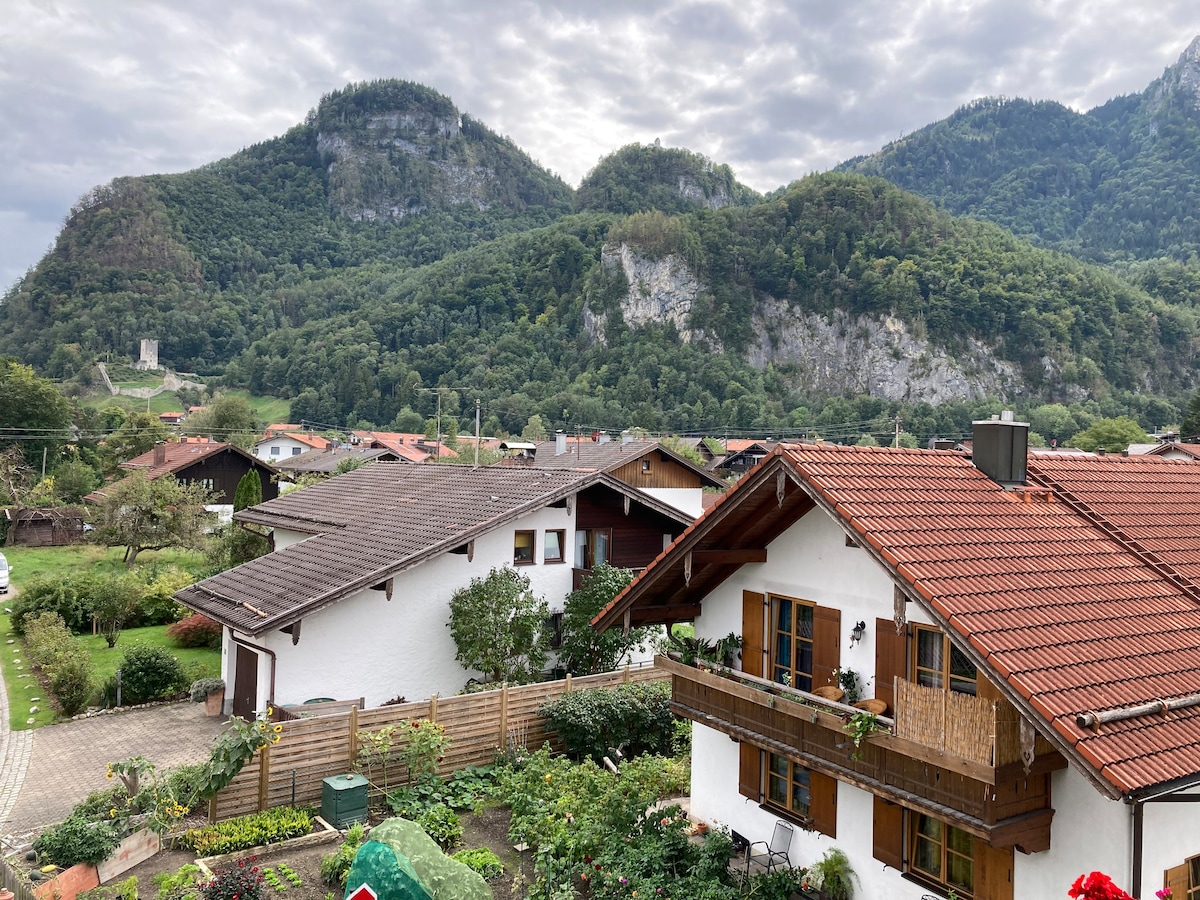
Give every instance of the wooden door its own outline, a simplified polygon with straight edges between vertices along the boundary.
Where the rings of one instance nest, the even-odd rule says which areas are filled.
[[[232,714],[248,720],[255,719],[257,695],[258,654],[238,643],[235,661],[235,675]]]

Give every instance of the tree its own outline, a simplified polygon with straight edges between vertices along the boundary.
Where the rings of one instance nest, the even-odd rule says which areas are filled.
[[[246,446],[252,445],[256,436],[257,420],[253,409],[247,400],[241,397],[232,395],[219,395],[206,408],[191,415],[182,426],[183,433],[191,435],[209,435],[218,440]]]
[[[134,412],[129,415],[124,423],[106,441],[104,447],[110,459],[110,467],[115,468],[120,463],[127,461],[151,450],[158,443],[167,441],[172,434],[157,416],[143,412]]]
[[[0,449],[3,449],[5,435],[21,435],[23,439],[18,443],[29,465],[40,467],[44,451],[56,453],[58,447],[70,440],[71,404],[50,380],[36,376],[32,367],[21,364],[9,357],[1,357],[0,362]]]
[[[521,439],[524,441],[537,443],[545,440],[547,436],[547,429],[541,416],[537,414],[533,414],[529,418],[526,425],[521,434]]]
[[[580,676],[609,671],[618,668],[633,649],[642,649],[652,636],[653,628],[632,628],[627,635],[619,628],[612,628],[600,633],[591,627],[591,620],[622,590],[632,581],[633,573],[629,570],[610,566],[602,563],[594,568],[584,579],[579,589],[570,593],[565,600],[562,627],[562,639],[559,654],[560,663],[567,671]]]
[[[110,576],[93,578],[89,586],[89,607],[109,648],[114,648],[122,627],[137,611],[144,588],[128,576]]]
[[[1189,401],[1187,411],[1180,426],[1179,435],[1179,440],[1186,442],[1194,442],[1200,438],[1200,389],[1196,389]]]
[[[1150,443],[1151,439],[1137,422],[1126,416],[1116,418],[1100,419],[1093,423],[1091,427],[1075,435],[1069,442],[1071,446],[1090,452],[1102,448],[1108,452],[1120,452],[1127,449],[1131,443]]]
[[[73,458],[59,464],[54,471],[54,489],[57,496],[62,502],[69,504],[78,503],[97,486],[99,478],[95,469],[78,458]]]
[[[270,551],[270,544],[266,535],[255,526],[241,523],[235,521],[224,527],[219,536],[211,545],[207,554],[211,563],[222,570],[230,568],[260,557]],[[239,481],[236,487],[233,505],[234,513],[262,503],[261,477],[257,471],[249,470]]]
[[[145,550],[159,550],[170,547],[198,550],[203,548],[205,529],[211,516],[204,508],[209,496],[207,490],[199,483],[181,483],[169,476],[151,479],[143,472],[136,472],[108,487],[102,505],[102,522],[95,532],[96,540],[107,546],[124,546],[126,567],[133,567],[139,553]]]
[[[487,577],[473,579],[469,585],[456,591],[450,601],[451,618],[448,624],[457,648],[456,659],[466,668],[482,672],[488,682],[528,683],[536,681],[546,660],[549,638],[544,626],[549,614],[546,601],[533,595],[528,577],[507,566],[491,570]]]

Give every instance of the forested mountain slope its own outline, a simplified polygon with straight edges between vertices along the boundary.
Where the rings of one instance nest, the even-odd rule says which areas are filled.
[[[1197,324],[1189,302],[1165,303],[1104,270],[1034,247],[993,225],[957,218],[879,179],[841,173],[806,178],[764,199],[738,184],[730,170],[687,151],[632,145],[604,158],[576,192],[428,87],[380,81],[331,94],[303,123],[282,136],[187,174],[120,179],[91,193],[73,211],[55,247],[0,304],[0,348],[56,377],[69,377],[103,353],[133,354],[141,337],[157,338],[164,364],[222,377],[224,384],[291,399],[291,420],[419,430],[436,401],[429,388],[444,385],[443,412],[465,418],[478,397],[490,431],[520,432],[533,414],[552,427],[640,425],[655,430],[783,432],[811,425],[810,407],[838,408],[829,398],[866,397],[857,414],[874,418],[902,403],[931,432],[946,425],[932,403],[955,408],[956,422],[994,409],[996,401],[1097,401],[1096,414],[1155,408],[1151,421],[1171,421],[1172,406],[1196,380]],[[1186,279],[1162,280],[1183,292]]]
[[[1200,56],[1199,36],[1170,68],[1140,94],[1117,98],[1082,115],[1054,102],[1013,99],[981,99],[869,156],[844,162],[842,170],[881,176],[906,189],[939,202],[950,212],[990,220],[1044,245],[1102,262],[1167,258],[1183,261],[1196,257],[1200,247]]]

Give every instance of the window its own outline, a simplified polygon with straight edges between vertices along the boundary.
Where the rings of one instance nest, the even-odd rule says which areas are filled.
[[[1200,856],[1194,856],[1185,860],[1182,865],[1166,870],[1164,874],[1164,886],[1172,891],[1172,900],[1200,900]]]
[[[546,530],[544,538],[544,544],[543,563],[560,563],[564,561],[564,550],[565,532],[561,530]]]
[[[813,644],[814,606],[787,598],[771,596],[771,617],[773,638],[772,651],[772,680],[800,690],[809,691],[813,690]]]
[[[975,665],[960,651],[951,645],[948,638],[939,631],[927,627],[915,626],[916,649],[913,678],[918,684],[934,688],[944,688],[948,685],[950,690],[972,695],[977,695],[977,671]]]
[[[533,555],[534,537],[536,532],[532,531],[516,531],[514,538],[514,547],[513,560],[515,564],[532,564],[534,561]]]
[[[974,840],[970,834],[925,814],[911,812],[908,817],[910,828],[910,871],[924,879],[946,889],[968,897],[974,893]]]
[[[768,765],[766,800],[769,805],[777,806],[802,818],[807,818],[810,812],[811,796],[810,774],[809,770],[780,755],[768,754]]]
[[[290,453],[294,456],[299,455],[303,450],[299,447],[293,447]]]
[[[206,490],[212,492],[215,488],[215,483],[213,478],[204,478],[200,479],[200,483]]]
[[[591,569],[598,565],[608,562],[609,557],[610,535],[609,529],[589,529],[576,531],[575,544],[575,567],[585,569]]]
[[[652,464],[650,458],[644,458],[641,463],[641,469],[642,473],[647,474],[651,472]]]
[[[276,457],[281,455],[280,446],[271,446],[268,454],[272,457]]]

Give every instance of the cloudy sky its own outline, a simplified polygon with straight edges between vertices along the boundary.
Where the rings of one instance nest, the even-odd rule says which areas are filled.
[[[513,141],[573,185],[605,154],[627,143],[660,140],[731,164],[740,180],[763,192],[861,153],[940,118],[979,95],[1003,95],[1057,100],[1082,111],[1120,94],[1142,91],[1200,32],[1200,5],[1193,0],[575,0],[345,0],[339,4],[312,0],[0,0],[0,289],[14,282],[49,249],[68,209],[85,191],[116,176],[186,170],[279,134],[300,121],[324,93],[358,80],[393,77],[423,82]]]

